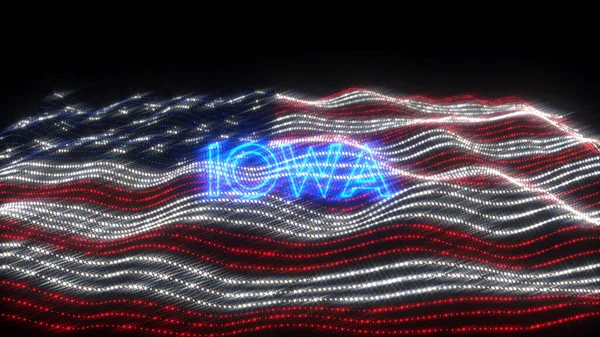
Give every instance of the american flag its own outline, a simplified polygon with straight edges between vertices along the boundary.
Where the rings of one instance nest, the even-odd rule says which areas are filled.
[[[295,94],[256,91],[225,98],[189,95],[167,99],[149,95],[138,95],[99,109],[90,107],[58,92],[44,102],[44,112],[15,123],[0,134],[0,274],[3,308],[1,319],[52,331],[135,331],[145,334],[179,336],[227,336],[280,329],[361,335],[403,335],[449,333],[533,331],[573,322],[584,324],[600,314],[600,215],[600,142],[576,129],[565,114],[541,110],[516,98],[482,100],[468,95],[437,100],[420,97],[396,97],[361,89],[350,89],[315,101]],[[347,150],[369,146],[390,188],[390,194],[378,199],[367,193],[344,199],[317,198],[314,194],[295,196],[280,184],[257,199],[226,193],[208,198],[206,149],[211,143],[228,142],[258,142],[271,149],[283,144],[315,147],[315,158],[325,158],[328,150],[318,144],[343,144]],[[349,175],[333,173],[331,190],[339,193]],[[264,179],[264,170],[244,170],[243,179]],[[305,183],[315,188],[316,178]],[[282,170],[279,181],[288,179]]]

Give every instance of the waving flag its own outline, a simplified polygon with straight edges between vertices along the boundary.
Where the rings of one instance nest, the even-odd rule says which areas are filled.
[[[363,335],[400,335],[473,332],[531,331],[600,316],[600,192],[600,142],[575,129],[563,115],[540,110],[514,97],[486,102],[467,95],[437,101],[421,97],[390,97],[373,91],[352,89],[318,100],[260,91],[225,99],[189,96],[166,99],[139,95],[103,108],[89,108],[56,93],[46,104],[44,113],[19,121],[0,134],[0,272],[4,319],[55,331],[83,331],[103,329],[181,336],[226,336],[266,330],[321,331]]]

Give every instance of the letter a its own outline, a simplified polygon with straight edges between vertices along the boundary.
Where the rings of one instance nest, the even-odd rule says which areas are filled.
[[[368,190],[366,191],[376,190],[381,198],[390,196],[390,193],[384,179],[383,175],[379,169],[377,162],[373,157],[369,150],[365,151],[363,150],[360,154],[353,167],[350,176],[340,197],[343,198],[350,198],[359,190]]]

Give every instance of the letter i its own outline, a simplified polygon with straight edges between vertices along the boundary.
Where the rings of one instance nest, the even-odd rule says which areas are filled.
[[[209,189],[208,193],[210,197],[215,197],[220,195],[221,166],[222,166],[220,159],[220,147],[218,142],[211,144],[208,148],[208,181]]]

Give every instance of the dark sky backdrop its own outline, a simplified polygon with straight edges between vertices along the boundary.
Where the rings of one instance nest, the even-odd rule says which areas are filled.
[[[367,87],[386,90],[393,94],[419,94],[437,97],[468,93],[487,97],[518,96],[532,102],[540,102],[564,112],[575,112],[582,123],[600,125],[596,120],[600,109],[599,64],[593,43],[563,42],[547,39],[512,41],[508,39],[496,42],[456,41],[448,42],[401,40],[395,43],[379,41],[366,45],[351,42],[332,47],[326,41],[266,47],[262,45],[197,43],[177,44],[146,43],[114,45],[109,41],[88,42],[85,46],[49,43],[19,45],[4,54],[5,60],[1,65],[2,100],[0,104],[0,128],[36,112],[42,98],[54,90],[75,90],[77,98],[96,105],[107,105],[136,93],[151,91],[172,95],[189,93],[231,95],[251,89],[291,90],[317,97],[331,94],[352,86]]]
[[[600,97],[598,56],[594,50],[593,40],[561,42],[552,39],[540,40],[534,38],[515,43],[509,38],[499,40],[489,39],[480,43],[457,38],[450,42],[424,40],[418,43],[401,39],[375,42],[370,45],[361,45],[354,40],[334,48],[324,41],[271,47],[240,45],[235,41],[225,44],[214,44],[191,40],[184,44],[160,43],[115,45],[108,41],[90,41],[83,47],[70,44],[58,45],[53,41],[46,43],[29,42],[4,50],[5,61],[0,65],[2,89],[0,107],[0,128],[36,112],[43,97],[55,90],[74,90],[77,98],[97,106],[107,105],[140,92],[154,91],[168,96],[188,93],[230,95],[253,89],[293,90],[317,98],[354,86],[388,90],[393,94],[420,94],[438,98],[459,94],[469,93],[491,98],[513,95],[565,112],[575,112],[576,119],[597,137],[600,133]],[[539,335],[571,335],[575,332],[595,333],[597,325],[588,320],[582,325],[574,324],[551,330],[542,330]]]

